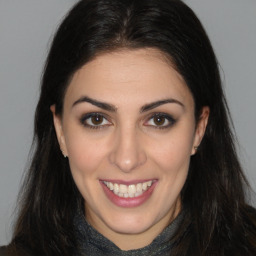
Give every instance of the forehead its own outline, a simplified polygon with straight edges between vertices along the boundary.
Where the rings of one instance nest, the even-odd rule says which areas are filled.
[[[78,97],[87,96],[106,101],[112,101],[115,105],[124,101],[128,104],[131,100],[131,104],[136,100],[140,100],[144,103],[169,97],[176,97],[178,100],[189,101],[193,103],[192,96],[183,78],[173,67],[171,62],[164,54],[157,50],[148,48],[149,49],[125,50],[121,50],[100,55],[85,65],[75,73],[68,88],[66,95],[67,100],[71,100],[75,101]]]

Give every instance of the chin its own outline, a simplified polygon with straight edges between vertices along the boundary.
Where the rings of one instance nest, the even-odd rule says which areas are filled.
[[[157,222],[153,216],[149,219],[144,216],[130,216],[124,215],[126,216],[122,216],[118,217],[116,215],[114,219],[108,220],[105,222],[107,226],[115,232],[119,233],[128,234],[139,234],[144,232],[152,227]]]

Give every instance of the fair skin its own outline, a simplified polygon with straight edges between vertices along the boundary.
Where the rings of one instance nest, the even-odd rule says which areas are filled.
[[[196,153],[195,146],[199,145],[203,137],[209,114],[208,106],[203,108],[199,122],[196,124],[194,114],[194,103],[193,98],[183,79],[158,50],[151,49],[142,49],[138,50],[124,50],[103,54],[98,56],[75,73],[65,95],[63,113],[61,117],[55,114],[55,106],[50,107],[53,113],[56,132],[61,149],[68,157],[72,174],[76,184],[85,201],[86,220],[97,230],[123,250],[137,249],[147,245],[177,216],[181,209],[180,193],[186,180],[191,156]]]

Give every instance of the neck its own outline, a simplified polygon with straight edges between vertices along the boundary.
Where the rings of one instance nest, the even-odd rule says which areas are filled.
[[[150,244],[169,224],[176,218],[180,211],[180,202],[178,201],[173,208],[173,210],[168,212],[166,215],[147,229],[139,233],[123,233],[117,232],[109,227],[99,218],[94,216],[93,219],[91,213],[86,210],[86,218],[89,223],[100,233],[104,236],[111,241],[122,250],[126,251],[129,250],[139,249],[144,247]]]

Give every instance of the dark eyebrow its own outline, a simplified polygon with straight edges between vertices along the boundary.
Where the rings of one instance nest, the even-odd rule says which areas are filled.
[[[117,110],[117,109],[114,105],[96,100],[91,98],[87,96],[82,96],[82,97],[75,101],[72,106],[73,107],[78,104],[80,103],[87,102],[98,107],[111,112],[116,112]],[[140,113],[145,112],[155,108],[161,105],[167,104],[170,103],[175,103],[183,107],[184,109],[184,105],[179,101],[174,99],[168,99],[164,100],[161,100],[147,104],[141,107]]]
[[[78,104],[80,103],[87,102],[98,107],[111,112],[116,112],[117,109],[116,108],[114,105],[103,102],[101,102],[97,100],[90,98],[86,96],[83,96],[73,103],[72,107],[73,107]]]
[[[161,100],[151,103],[145,105],[141,108],[140,112],[145,112],[153,109],[161,105],[170,103],[174,103],[179,105],[183,107],[184,109],[184,103],[183,105],[180,101],[173,99],[168,99],[164,100]]]

